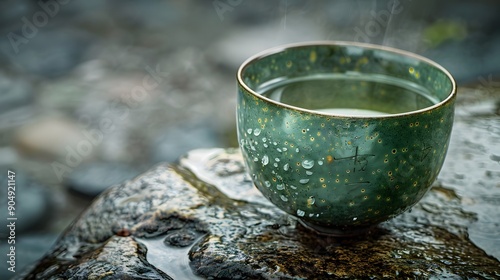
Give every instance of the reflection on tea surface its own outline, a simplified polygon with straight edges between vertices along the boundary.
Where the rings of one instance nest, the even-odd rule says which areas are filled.
[[[257,90],[262,95],[276,101],[297,107],[333,114],[355,116],[373,116],[402,113],[420,110],[438,103],[426,90],[415,84],[401,80],[378,75],[341,75],[335,74],[329,75],[321,74],[298,78],[285,79],[275,82],[268,83]]]

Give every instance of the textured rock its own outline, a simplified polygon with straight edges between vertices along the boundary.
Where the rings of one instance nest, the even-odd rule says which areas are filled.
[[[483,96],[477,99],[463,98],[457,111],[457,118],[448,156],[439,179],[429,193],[411,211],[380,225],[365,236],[342,238],[315,235],[300,225],[291,217],[267,202],[253,186],[246,172],[238,149],[213,149],[192,151],[177,164],[160,164],[139,177],[109,189],[98,198],[66,232],[50,252],[25,277],[29,279],[38,277],[50,279],[76,277],[128,278],[221,279],[248,279],[405,278],[499,279],[500,275],[499,248],[500,221],[498,217],[500,169],[498,148],[494,144],[500,140],[497,96]]]

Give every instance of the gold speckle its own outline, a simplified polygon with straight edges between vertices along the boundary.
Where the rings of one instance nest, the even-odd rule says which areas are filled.
[[[310,196],[307,200],[307,207],[311,207],[315,202],[315,201],[314,197]]]
[[[269,108],[267,107],[265,107],[263,108],[262,109],[263,112],[268,112],[269,110]]]
[[[334,159],[331,155],[327,155],[329,156],[326,156],[327,163],[331,163],[335,160]]]
[[[317,55],[315,51],[311,51],[309,59],[311,63],[314,63],[316,61],[317,57]]]
[[[286,67],[289,68],[293,67],[292,66],[292,61],[287,61],[286,63]]]
[[[358,62],[358,64],[367,64],[369,61],[367,57],[362,57]]]
[[[409,73],[412,74],[415,72],[414,68],[412,67],[409,68]]]

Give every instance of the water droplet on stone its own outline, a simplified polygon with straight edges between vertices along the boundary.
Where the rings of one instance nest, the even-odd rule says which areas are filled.
[[[276,188],[279,190],[283,190],[284,189],[284,185],[282,184],[277,184]]]
[[[298,188],[292,185],[290,185],[290,188],[295,189],[296,189]]]
[[[296,148],[296,151],[298,154],[300,150],[298,149],[300,148]]]
[[[306,175],[310,175],[309,176],[313,174],[313,172],[312,172],[308,170],[307,172],[306,170]]]
[[[268,148],[268,145],[267,144],[263,144],[264,147],[267,148]]]
[[[277,162],[280,162],[280,159],[279,158],[275,158],[276,163]]]
[[[314,165],[314,160],[303,160],[302,163],[302,167],[306,169],[311,169]]]
[[[268,189],[271,185],[272,184],[268,181],[263,182],[265,183],[266,187],[268,187]]]
[[[259,161],[258,160],[258,158],[256,157],[252,160],[255,162]]]
[[[315,198],[312,196],[310,196],[307,201],[308,206],[314,205],[315,201]]]
[[[309,182],[309,179],[301,179],[298,181],[302,184],[305,184]]]
[[[259,136],[261,132],[261,130],[257,128],[256,129],[255,128],[253,132],[255,136]]]
[[[282,201],[287,202],[288,200],[288,198],[283,195],[280,196],[280,197]]]
[[[274,167],[278,167],[278,163],[274,163],[273,165]]]
[[[288,163],[284,165],[283,168],[284,171],[288,171],[289,169],[289,164]]]
[[[247,133],[250,134],[252,133],[252,129],[250,127],[248,130],[247,128]]]
[[[262,139],[262,142],[266,142],[267,140],[266,136],[265,138],[264,136]]]
[[[318,161],[318,165],[323,165],[323,161],[319,160],[321,161]]]
[[[305,212],[299,209],[297,211],[297,216],[302,217],[305,215]]]

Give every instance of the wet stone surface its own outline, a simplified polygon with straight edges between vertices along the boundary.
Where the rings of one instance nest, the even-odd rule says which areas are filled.
[[[498,96],[470,92],[459,100],[454,129],[446,162],[438,179],[429,193],[410,211],[373,229],[368,235],[348,238],[336,238],[315,235],[304,228],[292,218],[266,201],[254,187],[245,171],[241,156],[238,149],[209,149],[192,151],[176,164],[160,164],[140,176],[105,191],[66,232],[48,254],[31,270],[26,272],[25,277],[54,279],[73,277],[121,279],[129,277],[155,279],[250,279],[405,278],[498,279],[500,275],[500,219],[498,213],[500,202],[500,149],[500,121]]]

